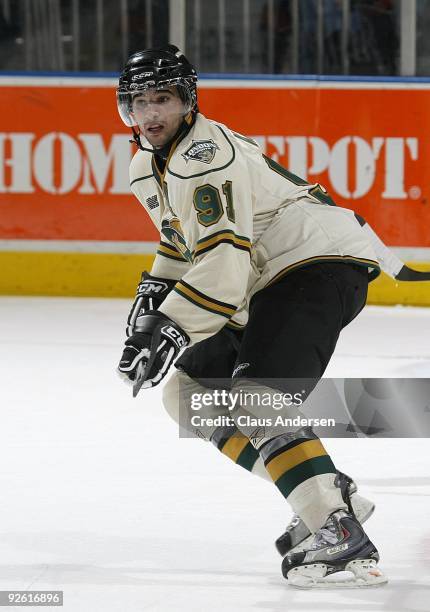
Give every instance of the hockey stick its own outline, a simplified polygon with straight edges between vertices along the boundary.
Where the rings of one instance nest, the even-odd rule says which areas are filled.
[[[418,271],[408,267],[405,263],[402,268],[395,278],[401,281],[426,281],[430,280],[430,271]]]
[[[164,323],[160,323],[155,329],[153,335],[151,343],[150,352],[149,358],[145,366],[142,361],[138,364],[135,381],[133,385],[133,399],[137,396],[144,383],[147,379],[154,363],[157,351],[161,336],[161,329]]]
[[[357,214],[354,215],[368,236],[378,258],[382,270],[396,280],[409,282],[426,281],[430,281],[430,271],[420,271],[412,269],[408,266],[389,249],[374,231],[364,218]]]

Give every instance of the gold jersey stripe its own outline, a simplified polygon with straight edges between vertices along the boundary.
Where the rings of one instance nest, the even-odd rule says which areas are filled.
[[[242,434],[236,432],[224,445],[221,452],[227,456],[236,463],[240,455],[249,442],[248,438]]]
[[[195,304],[217,314],[230,318],[236,311],[236,307],[227,304],[223,304],[213,300],[209,297],[192,290],[191,287],[179,281],[175,287],[175,291],[187,298]]]
[[[247,237],[238,235],[232,230],[226,229],[225,230],[221,230],[212,234],[208,236],[204,237],[197,241],[198,246],[199,245],[218,236],[227,234],[234,237],[238,240],[243,241],[248,244],[250,245],[250,241]]]
[[[245,325],[237,323],[234,321],[230,320],[230,321],[226,323],[226,326],[231,328],[234,329],[241,330],[245,328]]]
[[[165,254],[176,259],[186,262],[187,260],[173,247],[169,247],[162,244],[160,244],[157,250],[157,253],[164,255]]]
[[[194,252],[194,256],[198,256],[201,251],[210,249],[216,246],[220,243],[227,241],[234,245],[249,251],[251,250],[251,244],[249,240],[245,238],[237,236],[234,232],[228,231],[223,232],[210,236],[205,239],[200,240]]]
[[[326,451],[320,440],[309,440],[284,451],[284,452],[277,456],[267,464],[266,468],[274,482],[275,482],[289,470],[295,467],[303,462],[316,457],[327,455]]]

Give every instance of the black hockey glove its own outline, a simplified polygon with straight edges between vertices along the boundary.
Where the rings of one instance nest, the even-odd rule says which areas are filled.
[[[164,377],[180,351],[189,344],[189,337],[178,325],[162,313],[157,311],[148,311],[140,317],[134,333],[125,343],[125,348],[118,369],[121,377],[127,382],[134,385],[133,396],[136,396],[141,387],[148,388],[157,385]]]
[[[138,316],[139,317],[149,310],[157,310],[168,294],[176,284],[177,280],[164,279],[151,276],[148,272],[144,271],[141,276],[141,280],[137,288],[135,299],[127,319],[127,326],[126,333],[128,338],[134,333]]]

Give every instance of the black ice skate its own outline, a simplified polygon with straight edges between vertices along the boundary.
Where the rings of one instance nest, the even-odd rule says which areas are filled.
[[[338,510],[329,516],[325,524],[316,532],[307,548],[301,551],[288,553],[282,563],[282,573],[291,586],[302,588],[345,588],[377,586],[387,583],[387,579],[378,568],[379,555],[377,549],[369,539],[356,518],[351,514],[342,510]],[[339,572],[349,572],[350,575],[330,576]]]
[[[374,503],[367,499],[357,494],[357,487],[355,482],[348,476],[341,472],[337,471],[335,483],[341,490],[342,496],[344,501],[347,505],[350,512],[356,516],[360,523],[364,523],[372,514],[375,508]],[[302,520],[298,515],[294,515],[285,532],[276,540],[275,545],[281,556],[285,556],[288,552],[292,551],[296,552],[305,548],[310,542],[312,535],[310,531]]]

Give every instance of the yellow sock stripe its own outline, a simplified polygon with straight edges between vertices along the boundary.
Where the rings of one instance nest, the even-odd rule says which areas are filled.
[[[266,286],[270,286],[279,280],[288,273],[297,269],[313,263],[325,263],[332,262],[337,263],[344,262],[367,266],[376,270],[379,276],[380,270],[379,262],[372,260],[350,256],[336,256],[317,256],[296,262],[288,266],[280,271],[268,282]],[[373,275],[373,279],[377,276]]]
[[[236,463],[240,455],[249,442],[248,438],[242,434],[236,432],[224,445],[221,452],[227,456]]]
[[[210,298],[209,296],[205,296],[180,280],[173,289],[183,297],[187,299],[196,305],[216,314],[229,318],[236,312],[236,307]]]
[[[199,240],[193,255],[195,257],[199,256],[203,252],[205,252],[215,247],[221,243],[229,243],[236,247],[250,252],[252,246],[248,238],[236,235],[232,230],[225,230],[212,235],[206,238]]]
[[[303,462],[316,457],[327,455],[326,451],[320,440],[309,440],[289,449],[277,456],[267,464],[266,468],[274,482],[275,482],[289,470]]]

